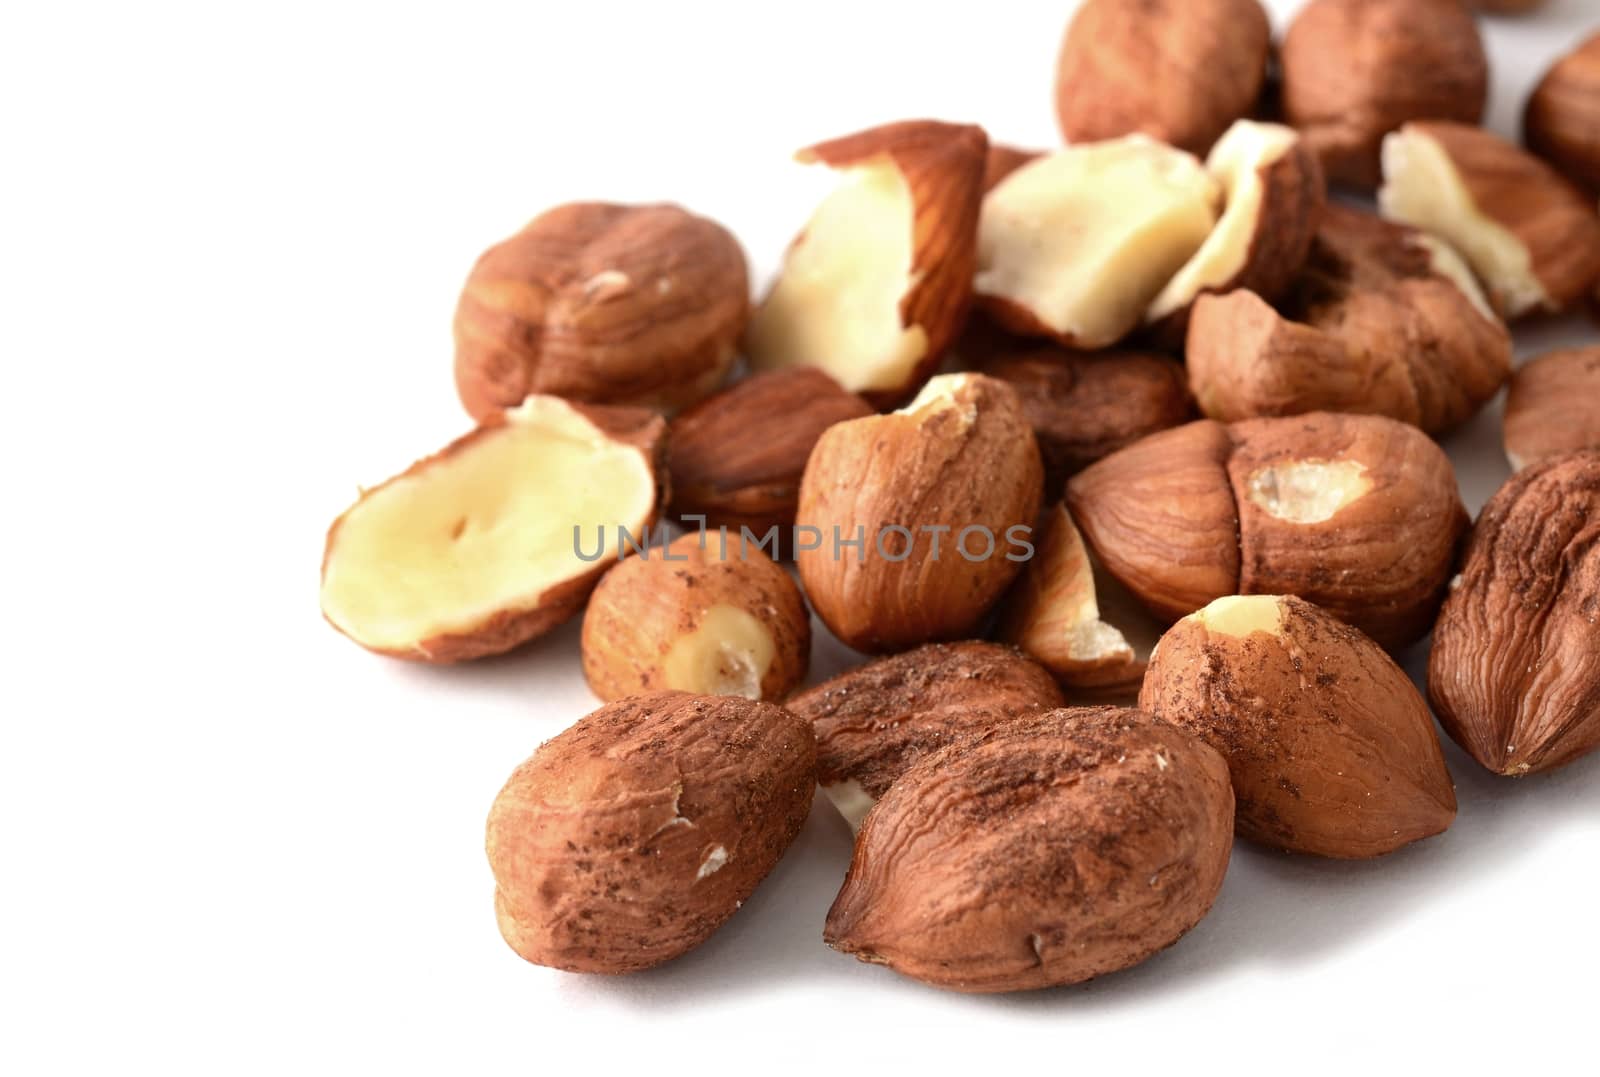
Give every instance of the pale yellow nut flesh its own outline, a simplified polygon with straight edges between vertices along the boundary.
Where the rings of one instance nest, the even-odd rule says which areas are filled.
[[[1364,465],[1353,460],[1305,460],[1287,462],[1260,469],[1249,476],[1247,483],[1248,497],[1252,502],[1277,519],[1300,524],[1322,523],[1333,518],[1341,510],[1371,491],[1373,484]]]
[[[1257,632],[1277,637],[1282,634],[1283,610],[1279,597],[1270,595],[1236,595],[1219,598],[1187,618],[1201,624],[1209,633],[1242,639]]]
[[[1201,248],[1216,224],[1222,189],[1195,157],[1140,136],[1072,147],[1038,159],[1012,173],[986,196],[980,217],[977,292],[1025,311],[1048,330],[1083,347],[1106,347],[1120,340],[1138,325],[1145,310],[1176,272]]]
[[[759,619],[744,609],[720,604],[711,607],[701,616],[695,629],[673,641],[661,665],[667,688],[702,694],[742,696],[751,699],[761,699],[761,684],[772,663],[776,650],[771,634]]]
[[[903,326],[900,303],[916,282],[913,272],[914,206],[909,186],[898,168],[886,157],[841,171],[841,185],[820,204],[802,235],[789,252],[774,287],[753,316],[745,338],[752,365],[759,370],[815,365],[849,391],[895,390],[907,384],[914,368],[927,354],[928,340],[922,326]]]
[[[639,449],[613,441],[581,415],[556,398],[533,397],[508,413],[506,426],[368,495],[342,519],[326,564],[321,595],[323,612],[339,629],[362,644],[378,650],[406,651],[431,638],[474,629],[499,612],[535,609],[546,589],[593,570],[575,551],[574,525],[592,539],[594,528],[638,527],[650,511],[656,490],[648,459]]]

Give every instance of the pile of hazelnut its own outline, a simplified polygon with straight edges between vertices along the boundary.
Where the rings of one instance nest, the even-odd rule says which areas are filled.
[[[582,670],[604,705],[537,749],[494,799],[487,840],[502,934],[527,961],[580,972],[627,973],[679,957],[726,922],[783,855],[823,789],[857,830],[855,853],[823,932],[828,945],[941,988],[988,993],[1071,983],[1133,965],[1176,941],[1209,911],[1237,836],[1302,855],[1374,858],[1449,828],[1457,802],[1433,718],[1482,767],[1513,777],[1554,769],[1600,746],[1600,345],[1549,354],[1514,371],[1508,322],[1589,301],[1600,281],[1600,33],[1557,62],[1526,105],[1525,149],[1481,129],[1489,71],[1472,7],[1501,10],[1537,5],[1449,0],[1310,0],[1276,48],[1258,0],[1087,0],[1065,33],[1054,92],[1065,148],[1035,153],[991,144],[982,128],[925,120],[889,123],[801,151],[838,177],[753,309],[744,252],[724,227],[671,205],[563,204],[485,253],[470,272],[455,318],[455,385],[477,429],[362,496],[328,531],[321,608],[335,628],[371,651],[426,663],[470,660],[525,645],[582,612]],[[1510,381],[1504,439],[1515,473],[1472,523],[1438,436],[1475,415]],[[876,659],[805,691],[813,612],[836,638]],[[1391,656],[1432,633],[1426,700]],[[1328,200],[1328,185],[1376,195],[1377,213]]]

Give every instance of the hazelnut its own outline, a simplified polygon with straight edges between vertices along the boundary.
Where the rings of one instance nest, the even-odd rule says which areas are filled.
[[[1428,670],[1428,695],[1445,731],[1478,762],[1496,774],[1518,776],[1554,769],[1600,747],[1600,450],[1592,449],[1544,459],[1515,474],[1488,503],[1477,521],[1458,577],[1435,625]]]
[[[1469,6],[1477,10],[1495,14],[1521,14],[1530,12],[1538,9],[1544,5],[1545,0],[1469,0]]]
[[[978,237],[978,272],[974,286],[980,303],[1003,328],[1026,335],[1051,337],[1070,347],[1103,348],[1116,344],[1138,326],[1147,307],[1202,245],[1216,224],[1222,196],[1221,187],[1197,158],[1140,134],[1115,140],[1076,145],[1039,158],[1015,170],[984,197]]]
[[[1545,163],[1490,132],[1457,124],[1413,122],[1386,138],[1383,149],[1384,185],[1378,197],[1383,215],[1437,234],[1456,248],[1486,285],[1498,309],[1509,319],[1540,310],[1558,312],[1590,293],[1600,278],[1600,216],[1593,201]]]
[[[1169,621],[1232,594],[1293,594],[1319,605],[1394,650],[1425,635],[1443,597],[1458,543],[1469,523],[1448,457],[1432,440],[1413,427],[1381,417],[1315,413],[1295,418],[1259,419],[1225,425],[1207,420],[1154,435],[1095,464],[1068,482],[1067,504],[1094,556],[1156,615]]]
[[[1281,48],[1283,112],[1288,123],[1300,129],[1319,159],[1330,182],[1369,191],[1377,186],[1380,172],[1380,145],[1385,135],[1412,120],[1434,119],[1476,124],[1482,119],[1488,96],[1488,64],[1478,26],[1459,0],[1311,0],[1290,23]]]
[[[931,644],[849,670],[788,700],[787,709],[812,723],[817,740],[819,785],[853,827],[858,827],[866,812],[908,768],[920,759],[966,735],[984,732],[1020,716],[1057,708],[1064,704],[1059,690],[1046,670],[1014,649],[982,641],[947,644]]]
[[[992,378],[969,373],[944,375],[931,379],[917,398],[899,412],[838,423],[824,432],[811,455],[801,485],[797,527],[796,561],[813,609],[835,635],[852,648],[876,652],[899,650],[930,641],[968,638],[1020,569],[1032,549],[1028,538],[1039,507],[1043,471],[1038,450],[1014,390]]]
[[[804,163],[817,162],[841,172],[841,184],[820,206],[790,248],[775,284],[751,319],[745,345],[756,370],[818,366],[845,389],[862,395],[877,406],[903,402],[929,375],[960,328],[970,302],[979,206],[988,141],[981,127],[908,120],[811,146],[797,156]]]
[[[731,363],[747,316],[749,287],[744,256],[736,240],[721,225],[672,205],[630,206],[601,203],[572,203],[551,209],[479,258],[465,285],[455,315],[455,380],[465,410],[480,421],[536,392],[585,401],[677,408],[716,388]]]
[[[1131,709],[1060,709],[1009,723],[921,759],[891,786],[863,822],[847,877],[827,917],[823,938],[830,946],[924,983],[963,992],[1017,991],[1073,983],[1135,965],[1175,942],[1205,916],[1221,887],[1231,851],[1233,800],[1226,763],[1213,749],[1181,730]]]
[[[1057,62],[1055,100],[1059,126],[1067,143],[1093,142],[1139,132],[1197,154],[1204,154],[1233,121],[1249,114],[1261,94],[1267,72],[1271,33],[1267,15],[1258,0],[1089,0],[1078,9],[1066,33]]]
[[[1512,377],[1504,411],[1504,440],[1508,458],[1515,471],[1554,455],[1589,448],[1600,448],[1600,345],[1551,352],[1520,367]]]
[[[1236,122],[1211,151],[1205,166],[1222,187],[1225,210],[1203,244],[1154,299],[1143,318],[1158,338],[1181,345],[1193,303],[1200,295],[1249,289],[1271,301],[1286,289],[1306,260],[1326,202],[1326,186],[1317,160],[1292,128],[1243,120]]]
[[[504,652],[547,632],[575,614],[613,560],[587,557],[593,529],[614,534],[619,526],[640,535],[655,521],[665,495],[665,422],[644,409],[577,404],[549,396],[530,396],[519,406],[491,416],[474,431],[362,495],[328,530],[322,569],[321,606],[327,621],[354,641],[380,654],[442,664]]]
[[[1556,62],[1542,79],[1528,101],[1524,115],[1524,137],[1529,148],[1574,180],[1592,189],[1600,188],[1600,33],[1595,33]]]
[[[1227,759],[1236,799],[1236,826],[1240,836],[1287,850],[1337,858],[1373,858],[1446,830],[1456,814],[1456,797],[1427,706],[1407,675],[1372,640],[1313,605],[1291,596],[1225,596],[1179,621],[1161,639],[1139,695],[1139,707],[1202,738]]]
[[[1511,337],[1458,254],[1441,240],[1355,209],[1335,204],[1327,209],[1307,263],[1275,308],[1250,290],[1200,297],[1189,322],[1186,358],[1192,387],[1206,416],[1226,421],[1327,410],[1380,414],[1439,433],[1463,423],[1495,396],[1511,370]]]
[[[872,415],[874,410],[857,395],[846,392],[824,372],[810,366],[753,375],[679,414],[670,425],[670,463],[673,511],[680,516],[701,516],[708,527],[747,528],[759,538],[774,526],[785,529],[794,522],[800,480],[810,453],[821,434],[837,422]]]
[[[809,725],[775,705],[736,698],[670,693],[619,700],[602,707],[543,745],[513,773],[495,800],[488,819],[486,849],[496,884],[495,907],[501,933],[514,951],[532,963],[578,972],[623,973],[653,967],[695,948],[731,917],[783,855],[808,816],[815,789],[815,749]]]
[[[600,581],[585,612],[581,645],[584,674],[595,694],[604,700],[653,691],[672,690],[780,701],[804,679],[811,650],[810,618],[798,588],[788,574],[743,537],[702,532],[683,535],[664,547],[627,557]]]

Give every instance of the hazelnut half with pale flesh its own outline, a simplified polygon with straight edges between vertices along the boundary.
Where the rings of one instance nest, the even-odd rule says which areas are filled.
[[[791,246],[775,283],[752,317],[744,343],[756,370],[817,366],[844,388],[880,406],[900,403],[927,378],[962,325],[970,302],[978,217],[988,144],[981,127],[908,120],[811,146],[797,155],[800,162],[818,162],[840,172],[840,186],[824,200]]]
[[[586,556],[594,531],[644,533],[654,522],[665,499],[665,422],[644,409],[575,404],[556,397],[532,396],[517,407],[491,417],[471,433],[368,491],[329,528],[322,569],[321,603],[324,616],[343,634],[377,653],[426,662],[451,662],[501,653],[541,635],[574,615],[613,560]]]

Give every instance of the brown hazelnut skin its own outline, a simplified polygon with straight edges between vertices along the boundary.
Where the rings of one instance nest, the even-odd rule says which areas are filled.
[[[1600,344],[1550,352],[1523,364],[1512,377],[1506,399],[1503,424],[1506,453],[1514,470],[1550,457],[1589,448],[1600,448]]]
[[[1287,122],[1301,130],[1320,159],[1329,182],[1361,190],[1374,190],[1380,178],[1380,148],[1384,135],[1409,121],[1424,119],[1454,120],[1473,125],[1481,121],[1488,97],[1488,64],[1478,26],[1460,0],[1311,0],[1290,23],[1281,48],[1283,111]]]
[[[1554,64],[1532,93],[1524,112],[1524,136],[1528,148],[1551,163],[1573,180],[1593,191],[1600,190],[1600,33],[1595,33]]]
[[[749,280],[743,252],[734,237],[719,224],[671,205],[634,206],[592,202],[565,204],[544,212],[514,236],[488,249],[474,265],[457,306],[454,325],[456,387],[466,411],[479,421],[535,392],[598,403],[624,403],[675,409],[715,390],[732,361],[749,309]]]
[[[1267,15],[1258,0],[1088,0],[1079,9],[1067,31],[1057,62],[1055,100],[1059,126],[1067,143],[1098,141],[1140,132],[1202,156],[1232,122],[1251,113],[1266,80],[1271,33]]]

